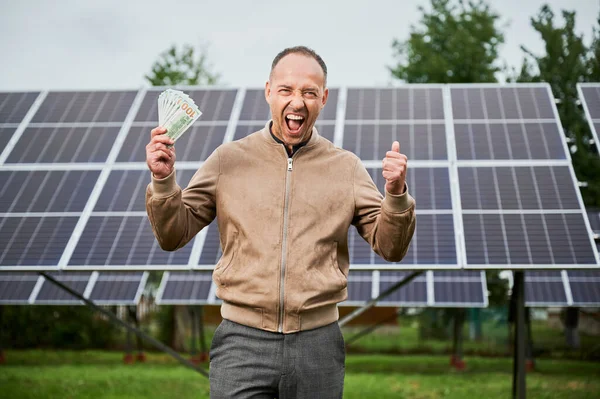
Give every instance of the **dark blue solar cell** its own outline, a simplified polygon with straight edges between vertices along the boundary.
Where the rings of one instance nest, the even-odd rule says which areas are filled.
[[[42,127],[31,127],[26,129],[7,159],[7,163],[21,163],[86,162],[105,162],[113,146],[119,131],[120,127],[58,127],[54,128]]]
[[[470,281],[442,282],[438,281],[434,281],[434,296],[436,304],[442,303],[449,304],[459,304],[472,303],[479,304],[484,302],[484,294],[481,281],[474,282]]]
[[[205,303],[207,302],[212,282],[212,272],[194,272],[185,273],[170,273],[166,281],[162,281],[165,286],[160,302],[178,303],[182,304],[189,303]]]
[[[5,266],[56,266],[72,233],[78,218],[74,217],[5,217],[0,219],[0,265]]]
[[[510,123],[506,124],[492,123],[456,123],[454,127],[456,140],[457,158],[461,160],[516,160],[539,159],[566,159],[562,139],[555,122],[545,123]]]
[[[137,93],[133,91],[95,91],[91,92],[52,92],[48,94],[31,121],[35,123],[85,122],[123,122],[128,114],[134,99]]]
[[[70,260],[69,265],[101,266],[106,265],[129,265],[133,266],[154,265],[187,265],[193,241],[177,251],[170,252],[164,251],[160,248],[151,230],[147,217],[130,216],[126,217],[99,217],[91,216]]]
[[[0,208],[0,212],[79,212],[83,210],[99,176],[100,171],[0,171]]]
[[[204,228],[208,228],[201,255],[199,262],[200,265],[208,265],[215,266],[218,262],[221,257],[222,253],[220,243],[220,239],[218,226],[215,220],[208,226]]]
[[[45,280],[38,294],[35,299],[35,304],[53,303],[56,304],[64,303],[75,304],[79,304],[80,300],[52,282],[46,279]],[[63,284],[82,295],[88,285],[91,273],[87,272],[71,272],[67,273],[52,273],[51,275]]]
[[[38,274],[34,273],[24,273],[20,274],[14,273],[2,273],[0,276],[0,304],[27,304],[30,296],[39,278]]]
[[[412,124],[408,125],[388,123],[384,124],[347,124],[344,128],[343,148],[354,153],[364,160],[382,160],[394,141],[399,141],[401,148],[401,152],[408,156],[408,160],[447,160],[447,150],[445,128],[444,124]]]
[[[425,281],[411,281],[411,282],[399,288],[399,289],[392,293],[381,301],[383,303],[394,303],[403,304],[418,303],[423,304],[427,303],[427,285]],[[386,281],[380,281],[380,292],[384,291],[394,284],[394,282]]]
[[[147,186],[151,181],[150,172],[146,170],[113,170],[106,182],[94,210],[95,212],[114,211],[145,211],[145,194]],[[181,188],[185,188],[196,171],[190,170],[178,169],[176,172],[177,181]]]
[[[600,306],[600,281],[596,280],[597,281],[571,281],[570,284],[573,301],[574,305]]]
[[[542,304],[550,304],[554,303],[559,304],[567,304],[563,281],[525,281],[525,300],[527,304],[533,304],[537,303]]]
[[[600,119],[600,84],[597,84],[593,86],[582,87],[581,90],[590,115],[592,119]]]
[[[0,93],[0,123],[20,123],[24,118],[31,106],[38,96],[39,92],[7,92],[3,93]],[[4,146],[0,147],[4,149]]]

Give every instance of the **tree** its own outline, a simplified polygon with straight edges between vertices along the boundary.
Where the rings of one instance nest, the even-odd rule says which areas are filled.
[[[153,64],[151,73],[145,76],[151,85],[156,86],[191,85],[212,85],[217,83],[220,77],[218,74],[212,72],[208,63],[206,51],[201,49],[197,54],[192,46],[186,45],[179,51],[174,44],[171,48],[161,53],[160,58]]]
[[[520,82],[547,82],[551,85],[554,95],[559,99],[558,110],[564,132],[570,142],[573,164],[578,180],[587,182],[588,186],[581,190],[585,204],[589,206],[600,206],[600,160],[596,149],[590,144],[591,134],[582,110],[578,105],[577,83],[600,80],[599,53],[600,55],[600,33],[594,28],[594,39],[590,47],[586,46],[583,37],[575,32],[575,22],[576,12],[562,10],[563,25],[555,25],[555,14],[548,5],[544,5],[536,16],[531,19],[531,25],[540,35],[545,45],[545,55],[537,55],[522,46],[526,57],[516,80]]]
[[[431,0],[431,11],[426,11],[423,7],[419,7],[422,16],[418,27],[411,26],[410,38],[405,41],[394,40],[392,46],[399,63],[390,69],[393,77],[412,83],[451,83],[496,82],[495,74],[502,69],[498,64],[498,48],[504,41],[504,37],[499,27],[500,18],[483,0],[473,1]]]

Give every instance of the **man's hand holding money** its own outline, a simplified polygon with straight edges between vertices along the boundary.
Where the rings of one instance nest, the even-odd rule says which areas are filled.
[[[153,174],[155,178],[160,179],[167,177],[172,173],[176,157],[175,148],[173,147],[174,141],[170,137],[165,134],[168,131],[162,127],[157,127],[151,131],[151,141],[146,147],[146,159],[148,167]]]

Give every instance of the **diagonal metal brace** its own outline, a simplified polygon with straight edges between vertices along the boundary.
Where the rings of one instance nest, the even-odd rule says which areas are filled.
[[[420,271],[413,273],[391,286],[375,298],[372,299],[366,303],[366,304],[347,315],[338,322],[340,327],[342,327],[349,322],[372,307],[378,302],[382,299],[388,296],[403,286],[407,284],[420,275],[425,271]]]
[[[110,319],[113,323],[117,324],[133,333],[140,338],[145,340],[155,347],[164,352],[169,354],[183,365],[194,370],[208,378],[209,376],[208,372],[204,369],[194,364],[169,347],[149,335],[119,319],[117,316],[101,307],[96,304],[68,286],[57,280],[53,277],[46,273],[40,272],[41,275],[54,284],[83,302],[92,309],[101,313]]]

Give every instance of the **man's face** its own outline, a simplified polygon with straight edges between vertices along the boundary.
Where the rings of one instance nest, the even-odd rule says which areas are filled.
[[[325,86],[323,70],[317,61],[311,57],[293,53],[281,59],[271,73],[270,80],[266,83],[265,92],[266,99],[269,104],[273,120],[272,130],[274,135],[280,139],[290,148],[309,139],[316,120],[320,112],[327,102],[328,90]]]

